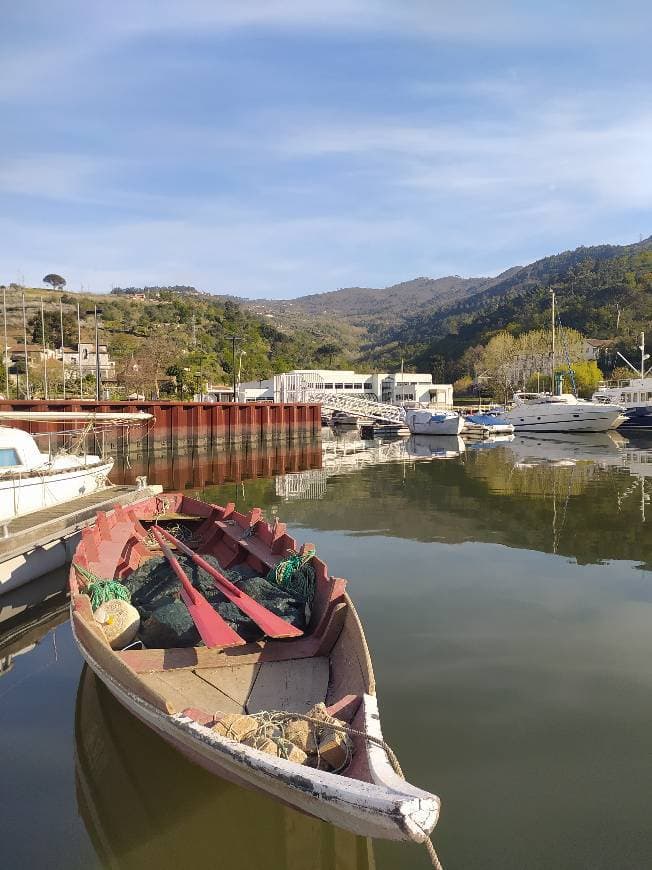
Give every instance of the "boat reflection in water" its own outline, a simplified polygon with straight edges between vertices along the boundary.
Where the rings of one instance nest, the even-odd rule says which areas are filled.
[[[67,579],[63,571],[56,571],[24,586],[0,596],[0,677],[12,669],[14,658],[33,651],[55,627],[67,621],[69,614]]]
[[[227,783],[194,766],[131,715],[113,697],[85,665],[78,686],[75,715],[75,768],[78,809],[103,866],[110,868],[172,870],[193,866],[211,867],[228,866],[230,870],[281,870],[291,867],[306,870],[374,870],[372,842],[303,815],[272,800]]]

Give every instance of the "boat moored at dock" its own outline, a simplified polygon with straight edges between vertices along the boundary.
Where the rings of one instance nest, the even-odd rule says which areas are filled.
[[[460,434],[464,427],[464,418],[456,412],[450,411],[438,411],[434,409],[407,409],[405,423],[413,435],[433,435],[456,436]]]
[[[618,428],[625,418],[623,406],[617,405],[606,405],[578,398],[571,394],[552,395],[547,393],[538,393],[516,392],[513,398],[513,405],[502,414],[503,418],[514,426],[515,431],[584,432],[601,432]]]

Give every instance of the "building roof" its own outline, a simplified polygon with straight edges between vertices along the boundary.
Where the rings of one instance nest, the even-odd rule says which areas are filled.
[[[590,346],[594,348],[601,348],[610,346],[614,344],[615,339],[595,339],[587,338],[586,343]]]

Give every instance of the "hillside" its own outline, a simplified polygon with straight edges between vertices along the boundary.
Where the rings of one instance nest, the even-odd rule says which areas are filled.
[[[23,294],[27,327],[27,342],[42,345],[41,300],[44,308],[46,346],[51,349],[61,347],[61,333],[59,307],[62,302],[64,343],[67,347],[77,343],[77,306],[80,310],[82,341],[94,341],[95,325],[94,313],[97,305],[100,343],[107,343],[111,358],[116,362],[117,382],[110,388],[115,397],[133,393],[187,396],[196,391],[202,382],[230,383],[233,375],[233,347],[231,336],[237,336],[235,365],[243,380],[256,380],[292,368],[351,363],[347,350],[342,344],[339,327],[330,323],[308,323],[302,329],[280,330],[266,318],[244,309],[232,300],[201,294],[176,293],[174,289],[158,288],[156,298],[137,299],[130,295],[79,293],[11,285],[6,289],[8,346],[23,344]],[[38,360],[30,368],[30,383],[35,395],[41,395],[44,375],[42,362]],[[48,374],[50,396],[61,391],[61,367],[51,363]],[[21,357],[11,375],[23,375],[24,367]],[[24,396],[24,378],[19,378],[18,395]],[[70,371],[68,377],[76,379],[76,371]]]
[[[630,351],[637,343],[639,331],[652,329],[652,237],[634,245],[583,247],[545,258],[524,267],[510,270],[487,284],[471,296],[437,308],[425,316],[422,312],[390,327],[366,343],[361,350],[361,359],[365,364],[391,368],[399,365],[402,357],[412,366],[452,380],[464,373],[463,354],[504,330],[516,335],[528,330],[548,327],[550,315],[550,289],[556,290],[560,317],[563,323],[593,338],[613,338],[620,347]]]
[[[254,380],[294,368],[355,367],[380,371],[399,369],[402,359],[408,368],[433,373],[437,380],[450,381],[475,372],[482,346],[503,330],[514,336],[550,326],[550,288],[556,291],[562,324],[593,338],[613,338],[616,349],[634,354],[641,329],[652,333],[652,237],[634,245],[582,247],[511,269],[494,278],[418,278],[382,289],[350,288],[288,300],[237,300],[205,294],[190,288],[147,288],[156,292],[141,299],[122,291],[108,295],[11,286],[7,291],[9,345],[22,342],[22,292],[26,298],[28,341],[40,341],[40,303],[43,298],[46,314],[46,339],[51,348],[60,346],[59,299],[63,301],[65,343],[76,343],[78,303],[82,314],[82,340],[93,340],[95,307],[100,311],[101,336],[118,366],[117,394],[134,391],[189,395],[200,381],[229,382],[233,373],[232,335],[238,336],[236,366],[244,380]],[[39,371],[32,372],[32,383],[38,385]],[[140,288],[125,288],[131,294]]]

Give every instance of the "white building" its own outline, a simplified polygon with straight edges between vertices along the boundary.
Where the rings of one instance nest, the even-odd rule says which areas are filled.
[[[63,347],[64,364],[71,367],[75,372],[81,370],[82,376],[96,373],[96,348],[94,343],[82,343],[76,348]],[[115,362],[110,359],[106,344],[98,344],[100,376],[103,381],[115,381]],[[62,351],[59,347],[55,352],[56,357],[60,360]]]
[[[351,370],[295,370],[264,380],[241,383],[239,390],[239,401],[304,401],[307,393],[321,392],[355,396],[391,404],[414,402],[442,407],[450,407],[453,403],[453,387],[449,384],[433,384],[431,375],[420,373],[383,373],[369,374],[357,373]]]

